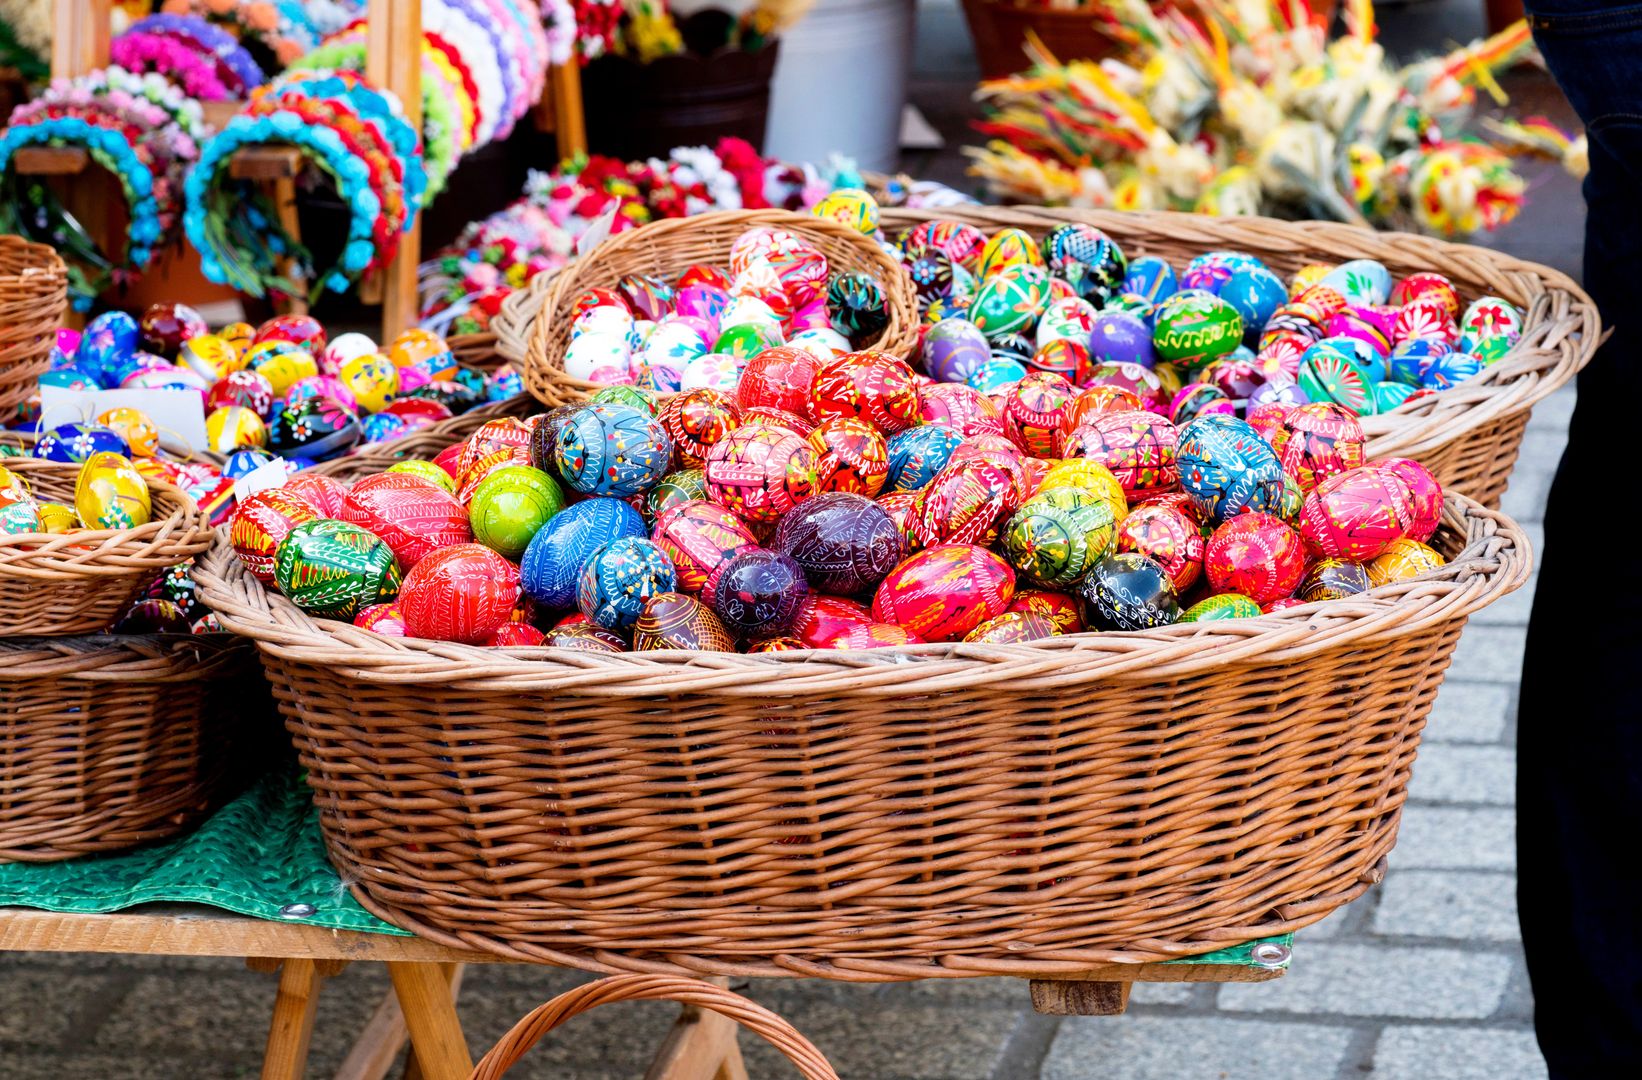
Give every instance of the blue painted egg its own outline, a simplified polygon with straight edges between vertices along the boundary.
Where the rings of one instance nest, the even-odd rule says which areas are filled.
[[[674,565],[660,547],[644,537],[625,537],[600,545],[589,554],[578,578],[576,594],[577,607],[592,623],[619,632],[627,632],[643,612],[646,601],[656,594],[675,591],[676,579]]]
[[[926,424],[897,433],[888,440],[888,472],[881,493],[919,490],[928,485],[941,470],[964,440],[960,432],[943,424]]]
[[[138,349],[139,329],[136,319],[122,311],[110,311],[98,316],[87,325],[76,353],[76,361],[87,369],[98,372],[106,383],[110,383],[114,365],[124,357]]]
[[[629,404],[611,403],[585,405],[570,415],[560,427],[554,449],[555,471],[574,489],[585,494],[627,497],[647,491],[667,473],[672,457],[672,441],[659,419]]]
[[[241,449],[229,454],[224,463],[222,470],[223,476],[230,480],[235,480],[247,475],[263,465],[275,459],[273,455],[262,450],[250,449]]]
[[[1421,386],[1428,389],[1443,390],[1476,375],[1484,366],[1481,360],[1469,353],[1451,352],[1444,355],[1431,357],[1421,363]]]
[[[1422,338],[1405,341],[1393,349],[1388,362],[1387,379],[1417,388],[1421,381],[1421,372],[1427,361],[1453,351],[1447,343],[1439,340]]]
[[[1242,318],[1245,330],[1244,342],[1251,345],[1257,342],[1266,324],[1279,306],[1288,301],[1286,286],[1277,275],[1263,266],[1253,265],[1236,269],[1219,289],[1219,295],[1233,306]]]
[[[101,425],[74,422],[60,425],[44,433],[35,444],[33,455],[37,458],[59,462],[82,463],[94,454],[107,451],[129,457],[131,452],[127,443],[111,428]]]
[[[983,393],[991,393],[996,392],[1026,376],[1028,369],[1023,362],[1011,356],[994,356],[981,365],[966,381],[969,386]]]
[[[1374,385],[1375,413],[1384,413],[1396,408],[1416,392],[1417,388],[1403,383],[1384,381]]]
[[[533,537],[521,560],[521,585],[531,597],[550,608],[567,608],[575,603],[578,580],[585,564],[594,550],[614,540],[648,536],[648,531],[639,512],[623,500],[612,498],[595,498],[571,505],[551,518]]]
[[[102,388],[96,373],[81,368],[76,365],[70,365],[50,370],[40,376],[38,385],[58,387],[79,391],[94,391]]]
[[[1097,315],[1089,336],[1089,349],[1091,362],[1096,365],[1115,363],[1134,363],[1150,369],[1157,363],[1151,330],[1143,319],[1127,311],[1106,309]]]
[[[1130,262],[1122,287],[1122,293],[1138,295],[1153,304],[1159,303],[1175,293],[1179,287],[1175,271],[1165,260],[1156,256],[1143,256]]]
[[[1390,296],[1392,284],[1389,272],[1384,265],[1375,260],[1359,259],[1340,264],[1323,276],[1318,283],[1342,294],[1351,304],[1370,305],[1386,304]]]
[[[1180,289],[1198,289],[1218,295],[1226,282],[1237,270],[1262,266],[1252,255],[1233,251],[1213,251],[1198,255],[1189,262],[1180,279]]]
[[[1273,448],[1247,422],[1226,414],[1203,415],[1180,429],[1176,455],[1182,485],[1203,518],[1219,524],[1243,512],[1275,512],[1281,501],[1284,484],[1283,468]]]

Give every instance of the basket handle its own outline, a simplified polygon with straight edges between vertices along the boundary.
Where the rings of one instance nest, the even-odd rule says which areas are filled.
[[[669,975],[631,974],[603,978],[566,991],[524,1016],[479,1062],[468,1080],[498,1080],[532,1048],[541,1037],[567,1020],[597,1006],[629,1000],[669,1000],[706,1009],[724,1015],[757,1034],[781,1051],[807,1080],[840,1080],[821,1052],[784,1019],[764,1007],[722,987],[695,979]]]

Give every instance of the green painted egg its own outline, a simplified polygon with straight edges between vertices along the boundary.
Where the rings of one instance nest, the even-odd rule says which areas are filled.
[[[1025,265],[1007,267],[986,278],[977,291],[968,311],[968,317],[990,340],[1012,333],[1026,333],[1032,331],[1051,300],[1050,276],[1041,267]]]
[[[396,556],[386,542],[364,528],[334,519],[315,519],[295,526],[280,543],[275,554],[275,581],[283,593],[302,610],[314,616],[352,621],[361,608],[395,599],[401,582]]]
[[[390,465],[385,471],[390,472],[403,473],[423,479],[454,495],[456,490],[454,478],[443,468],[431,461],[416,459],[410,459]]]
[[[1042,491],[1024,503],[1006,524],[1003,537],[1004,554],[1015,568],[1041,584],[1052,587],[1068,586],[1080,581],[1090,568],[1113,549],[1117,520],[1112,502],[1083,488],[1067,486]]]
[[[1263,614],[1260,606],[1247,596],[1234,593],[1225,593],[1208,597],[1186,610],[1179,621],[1184,623],[1253,617]]]
[[[760,324],[745,323],[724,329],[714,344],[711,353],[728,355],[746,360],[768,349],[781,345],[783,341],[778,330],[772,327]]]
[[[1241,342],[1244,331],[1243,318],[1229,301],[1202,290],[1187,290],[1174,294],[1157,307],[1154,324],[1153,345],[1159,357],[1195,368],[1205,366],[1212,361],[1233,351]]]
[[[604,387],[592,395],[589,402],[597,404],[626,404],[655,416],[659,415],[660,407],[657,397],[652,393],[631,385],[618,384]]]
[[[490,472],[474,491],[469,506],[469,518],[474,537],[479,543],[510,559],[519,559],[543,524],[565,507],[565,499],[559,484],[546,472],[527,466],[507,466]]]
[[[699,469],[688,469],[666,474],[658,484],[643,496],[643,503],[639,508],[647,523],[652,526],[662,513],[673,507],[689,501],[708,501],[708,494],[704,470]]]

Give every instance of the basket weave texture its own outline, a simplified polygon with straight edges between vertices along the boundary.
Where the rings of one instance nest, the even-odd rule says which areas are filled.
[[[0,235],[0,423],[10,418],[36,390],[39,376],[48,370],[56,330],[62,325],[67,303],[67,272],[64,264],[53,248],[10,235]]]
[[[503,302],[491,325],[497,339],[496,346],[498,354],[521,368],[527,357],[536,319],[557,275],[556,270],[538,274],[522,287],[513,291]]]
[[[872,652],[594,654],[554,649],[495,650],[378,636],[342,623],[316,621],[256,582],[222,542],[202,560],[196,577],[225,627],[256,640],[315,795],[329,852],[366,907],[392,922],[450,945],[599,970],[817,976],[861,980],[1076,971],[1095,963],[1189,956],[1312,923],[1370,886],[1392,846],[1421,728],[1468,615],[1522,584],[1530,563],[1523,532],[1504,516],[1452,495],[1436,542],[1454,561],[1424,578],[1261,618],[1175,626],[1147,633],[1082,634],[1017,646],[942,644]]]
[[[240,761],[236,748],[253,712],[249,690],[268,698],[253,648],[227,633],[207,635],[104,635],[0,640],[0,861],[51,861],[115,851],[178,834],[194,825],[231,791]]]
[[[477,1065],[469,1080],[498,1080],[545,1035],[568,1020],[598,1006],[632,1000],[667,1000],[723,1014],[768,1041],[796,1067],[804,1080],[838,1080],[838,1076],[819,1050],[778,1014],[727,989],[699,980],[667,975],[617,975],[584,984],[557,996],[528,1014],[495,1045]]]
[[[802,237],[822,252],[831,272],[855,270],[868,272],[882,284],[890,307],[889,325],[868,347],[906,358],[918,342],[918,309],[911,281],[893,258],[868,237],[833,221],[785,210],[720,211],[655,222],[609,238],[587,255],[556,273],[534,326],[521,373],[528,392],[549,408],[585,399],[600,386],[565,374],[562,364],[569,343],[574,301],[591,288],[614,287],[628,274],[650,274],[672,279],[693,264],[727,265],[732,244],[746,230],[759,227],[783,229]]]
[[[206,551],[213,535],[195,502],[170,483],[149,479],[153,520],[136,528],[121,530],[80,530],[72,533],[0,535],[0,635],[60,635],[90,633],[108,628],[168,568]],[[31,459],[6,458],[6,467],[23,479],[37,498],[72,505],[80,465]]]

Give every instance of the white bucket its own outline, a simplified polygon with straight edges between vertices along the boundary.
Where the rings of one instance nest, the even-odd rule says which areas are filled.
[[[860,169],[893,171],[898,165],[901,122],[912,49],[915,0],[820,0],[781,40],[781,51],[772,83],[765,153],[786,161],[823,163],[834,152],[854,158]]]

